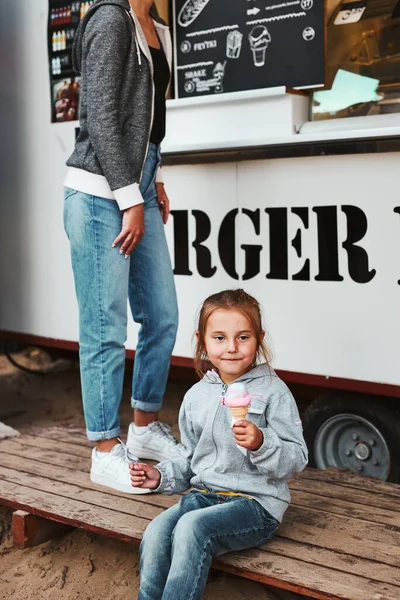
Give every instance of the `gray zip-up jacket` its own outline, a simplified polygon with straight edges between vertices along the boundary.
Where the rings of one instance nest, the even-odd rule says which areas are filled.
[[[85,193],[116,200],[121,210],[144,201],[138,189],[150,138],[154,107],[153,65],[150,51],[138,19],[131,9],[128,0],[96,0],[80,22],[75,36],[73,50],[73,62],[75,71],[81,74],[80,107],[80,132],[76,142],[74,151],[67,162],[68,170],[64,185]],[[168,28],[155,13],[151,12],[155,27],[170,66],[172,59],[172,46]],[[158,172],[157,181],[163,180]]]
[[[160,486],[154,491],[170,494],[182,492],[192,487],[212,492],[229,491],[250,496],[256,500],[273,516],[280,521],[290,501],[290,494],[286,481],[306,467],[308,454],[302,431],[302,425],[294,398],[287,387],[267,365],[260,365],[236,380],[244,383],[252,399],[246,419],[255,424],[263,433],[263,442],[259,450],[242,453],[236,445],[231,426],[231,418],[228,407],[221,404],[221,399],[226,392],[228,386],[223,383],[216,371],[208,371],[201,381],[194,385],[186,394],[181,407],[179,418],[181,440],[185,448],[181,457],[159,463],[157,467],[161,474]]]

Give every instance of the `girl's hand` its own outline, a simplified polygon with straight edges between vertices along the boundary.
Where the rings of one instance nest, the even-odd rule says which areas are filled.
[[[144,207],[143,203],[131,207],[123,211],[122,225],[122,229],[119,235],[114,241],[112,245],[114,247],[118,245],[122,242],[120,249],[120,254],[125,254],[125,258],[128,258],[134,247],[138,245],[144,233]]]
[[[263,442],[264,437],[262,432],[257,426],[250,422],[244,419],[239,419],[232,427],[234,435],[237,445],[238,445],[252,451],[258,450],[261,446]]]
[[[141,487],[145,488],[154,489],[158,487],[160,482],[161,476],[160,472],[154,467],[144,463],[130,463],[129,468],[130,466],[131,483],[133,487]]]
[[[156,185],[157,198],[159,205],[160,210],[162,217],[164,225],[167,223],[170,212],[170,202],[167,195],[165,191],[164,184],[160,182],[157,182]]]

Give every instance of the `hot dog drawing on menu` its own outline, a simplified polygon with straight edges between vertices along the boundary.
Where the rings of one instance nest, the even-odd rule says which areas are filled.
[[[178,22],[182,27],[186,27],[192,24],[203,10],[210,0],[187,0],[183,6],[178,16]]]

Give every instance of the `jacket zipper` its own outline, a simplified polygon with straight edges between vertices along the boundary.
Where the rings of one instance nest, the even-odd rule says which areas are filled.
[[[217,461],[218,457],[218,449],[214,439],[213,430],[216,418],[218,413],[221,409],[221,406],[219,402],[216,410],[211,428],[211,437],[214,445],[215,451],[215,458],[213,462],[209,467],[205,467],[202,471],[198,476],[203,487],[208,493],[209,489],[204,484],[201,478],[203,474],[207,469],[211,469]],[[222,383],[222,391],[219,398],[223,398],[226,394],[227,389],[229,384]]]

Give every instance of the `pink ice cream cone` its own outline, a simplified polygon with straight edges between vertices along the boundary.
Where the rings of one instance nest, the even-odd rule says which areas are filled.
[[[251,400],[251,396],[247,393],[245,385],[237,381],[237,383],[233,383],[229,386],[225,396],[224,396],[221,403],[228,407],[234,422],[240,419],[245,419],[248,411]]]

